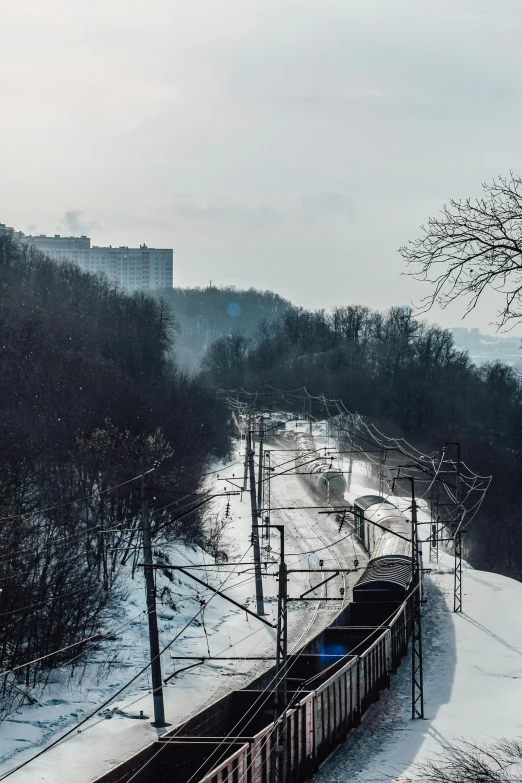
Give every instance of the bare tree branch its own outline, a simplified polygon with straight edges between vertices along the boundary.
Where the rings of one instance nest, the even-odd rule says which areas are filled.
[[[483,183],[484,196],[474,201],[470,199],[456,201],[452,199],[443,208],[439,217],[429,218],[427,226],[421,226],[422,236],[398,250],[412,270],[408,274],[432,285],[432,292],[422,299],[421,311],[426,313],[435,303],[444,308],[457,299],[467,299],[466,315],[474,309],[483,293],[488,287],[502,294],[505,305],[499,310],[497,324],[501,327],[522,317],[522,178],[511,173],[509,177],[499,177],[490,184]]]
[[[522,742],[518,740],[499,739],[488,745],[474,742],[463,741],[451,746],[424,763],[415,765],[412,777],[405,778],[405,783],[483,783],[519,783],[522,779]]]

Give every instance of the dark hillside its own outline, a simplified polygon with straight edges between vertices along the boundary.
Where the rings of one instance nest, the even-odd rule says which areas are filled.
[[[144,451],[147,467],[157,466],[147,479],[152,495],[152,525],[160,525],[176,514],[176,501],[198,490],[211,457],[225,455],[228,449],[227,412],[200,383],[181,374],[170,359],[176,325],[165,304],[142,295],[124,296],[104,282],[68,264],[57,264],[0,233],[0,540],[1,558],[0,665],[2,671],[46,655],[43,661],[18,670],[15,681],[5,676],[2,681],[5,696],[12,682],[29,686],[62,662],[78,658],[82,645],[60,653],[53,652],[101,631],[106,610],[118,588],[118,571],[138,541],[139,483],[139,454]],[[204,544],[204,533],[200,518],[195,514],[164,532]],[[169,509],[153,513],[169,502]]]

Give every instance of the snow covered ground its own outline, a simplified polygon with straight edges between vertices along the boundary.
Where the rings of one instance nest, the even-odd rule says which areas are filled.
[[[55,682],[45,690],[38,705],[24,707],[0,725],[0,776],[31,757],[89,713],[96,712],[92,719],[61,743],[11,776],[13,783],[27,783],[34,780],[57,781],[69,777],[77,783],[87,783],[154,740],[158,733],[147,719],[139,719],[140,710],[152,720],[152,702],[148,672],[102,710],[96,709],[146,664],[149,656],[143,580],[140,572],[133,580],[127,575],[128,598],[118,607],[114,621],[118,642],[93,654],[80,688],[61,671],[53,675]],[[327,569],[333,565],[351,568],[356,557],[363,567],[367,557],[344,529],[340,534],[334,516],[320,515],[310,507],[317,504],[298,475],[283,473],[293,465],[288,439],[270,439],[265,445],[272,451],[272,464],[280,474],[271,481],[271,507],[291,506],[296,509],[274,511],[271,522],[285,525],[286,560],[290,568],[316,567],[322,558]],[[274,654],[274,631],[217,596],[212,598],[203,612],[161,658],[164,678],[196,661],[177,660],[171,656],[269,656]],[[193,573],[217,587],[225,582],[223,589],[238,602],[255,610],[252,561],[250,497],[247,492],[230,498],[230,524],[227,533],[230,561],[246,565],[214,567],[212,558],[201,551],[179,544],[168,552],[170,564],[208,564]],[[174,725],[233,688],[241,688],[258,673],[271,665],[271,661],[219,661],[211,661],[176,676],[164,689],[166,719]],[[166,645],[200,608],[200,600],[211,597],[208,590],[172,570],[169,575],[157,570],[158,614],[161,646]],[[339,603],[291,603],[289,609],[289,648],[300,645],[328,624],[351,597],[351,588],[359,575],[355,572],[328,584],[329,596],[339,595]],[[273,551],[263,551],[267,576],[263,579],[267,619],[275,621],[277,584],[274,578],[279,547],[279,535],[274,531],[270,541],[260,541],[264,548],[269,542]],[[242,485],[243,469],[239,446],[230,465],[209,478],[209,489],[220,492]],[[289,594],[298,595],[320,580],[319,575],[293,574]],[[367,465],[355,462],[355,475],[368,479]],[[318,442],[331,445],[323,427],[317,427]],[[327,546],[332,542],[338,542],[332,555]],[[222,498],[214,509],[224,508],[226,501]],[[339,587],[345,586],[344,600],[339,593]]]
[[[522,584],[509,578],[469,568],[463,569],[463,613],[453,614],[453,558],[444,554],[425,581],[427,600],[423,613],[425,720],[411,720],[411,658],[404,660],[397,675],[392,678],[392,686],[370,710],[361,725],[324,765],[316,779],[318,783],[373,783],[394,780],[405,780],[414,774],[413,763],[423,761],[460,739],[487,742],[499,737],[513,738],[520,736],[522,688]]]
[[[323,766],[316,778],[319,783],[366,783],[407,779],[416,763],[459,738],[486,740],[497,736],[515,737],[519,730],[522,693],[522,584],[494,574],[464,568],[463,614],[453,615],[453,559],[444,553],[425,580],[424,645],[425,720],[411,721],[410,661],[406,657],[390,688],[367,713],[360,726]],[[149,656],[142,576],[129,580],[129,593],[113,622],[122,629],[118,645],[95,653],[81,689],[56,675],[57,682],[44,692],[40,706],[25,707],[0,726],[0,776],[28,758],[109,697],[145,665]],[[64,742],[11,776],[13,783],[72,780],[87,783],[156,738],[157,732],[138,712],[153,716],[148,673]],[[332,516],[320,515],[310,508],[315,502],[298,476],[286,474],[272,480],[272,507],[293,506],[292,510],[273,511],[272,522],[284,524],[288,567],[314,567],[323,558],[326,566],[340,565],[351,567],[356,556],[363,566],[366,558]],[[201,621],[194,622],[162,658],[164,677],[194,662],[176,660],[169,655],[258,656],[273,654],[273,631],[218,597],[211,600]],[[164,689],[167,720],[173,725],[231,689],[241,687],[271,662],[211,660],[174,678]],[[165,645],[198,609],[200,599],[210,597],[206,590],[171,571],[172,579],[158,571],[158,594],[164,600],[159,611],[161,643]],[[255,607],[251,565],[238,566],[231,577],[229,567],[211,568],[212,558],[198,550],[179,545],[168,552],[171,564],[209,564],[195,573],[217,586],[228,578],[225,587],[238,602]],[[291,604],[289,641],[292,648],[328,624],[342,606],[341,598],[327,606]],[[252,563],[250,543],[251,519],[248,493],[231,498],[230,561]],[[378,491],[378,481],[363,461],[354,461],[347,500]],[[218,491],[242,484],[243,472],[239,451],[231,465],[211,478],[211,486]],[[280,474],[289,466],[289,441],[279,437],[271,440],[272,463]],[[264,580],[268,619],[275,618],[276,581],[269,575]],[[264,551],[268,574],[274,573],[279,539],[275,534],[270,541],[272,552]],[[293,575],[289,594],[297,595],[310,586],[308,574]],[[323,425],[313,431],[319,446],[335,446]],[[351,588],[358,575],[347,576],[345,600],[351,599]],[[339,594],[339,578],[329,586],[331,596]],[[393,497],[394,502],[406,509],[410,501]],[[340,469],[347,470],[350,461],[345,457]],[[325,545],[336,542],[334,555]],[[430,567],[427,550],[424,554],[425,567]],[[428,519],[421,511],[420,522]]]

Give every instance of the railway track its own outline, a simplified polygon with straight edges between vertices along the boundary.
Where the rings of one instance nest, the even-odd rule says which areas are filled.
[[[322,600],[327,594],[326,585],[320,586],[320,568],[310,574],[308,582],[322,592],[304,626],[303,610],[295,611],[289,630],[291,646],[286,664],[288,680],[292,685],[292,700],[279,719],[284,727],[285,742],[280,749],[273,716],[272,691],[277,672],[274,666],[258,675],[241,689],[231,690],[100,778],[96,783],[170,783],[174,774],[181,783],[241,783],[266,783],[276,769],[286,782],[306,780],[338,744],[346,739],[383,688],[390,687],[390,677],[407,651],[413,604],[411,558],[396,552],[384,559],[393,563],[395,573],[384,573],[390,584],[385,595],[380,586],[375,596],[375,584],[382,585],[383,577],[379,570],[382,557],[370,561],[358,579],[351,603],[347,591],[351,576],[340,571],[344,592],[335,603],[340,604],[319,616]],[[275,510],[272,515],[285,525],[286,541],[291,541],[297,557],[308,556],[313,568],[324,555],[327,567],[343,569],[348,559],[349,545],[332,542],[323,520],[298,505],[316,496],[300,477],[293,475],[276,482],[272,490]],[[404,524],[402,516],[393,504],[383,510],[379,502],[377,512],[385,514],[388,524]],[[307,584],[305,571],[294,578],[294,587]],[[335,625],[335,616],[348,605],[341,625]],[[278,454],[273,467],[288,464]],[[354,545],[354,553],[364,561],[367,557]],[[336,512],[335,500],[327,506]]]
[[[343,564],[332,545],[317,528],[313,527],[306,515],[300,509],[294,508],[303,523],[298,529],[293,517],[293,513],[285,510],[274,512],[282,517],[285,521],[285,527],[292,531],[292,538],[299,544],[304,539],[307,543],[308,549],[313,551],[317,546],[316,541],[312,541],[303,534],[303,525],[312,532],[314,539],[319,540],[323,548],[327,550],[328,556],[333,562],[334,567],[345,568]],[[293,645],[290,652],[294,651],[310,633],[318,617],[321,603],[317,602],[313,615],[300,637]],[[348,595],[346,573],[341,573],[343,588],[343,593],[340,598],[341,610],[346,606]],[[281,495],[289,505],[295,504],[283,487],[279,485],[273,495]],[[315,502],[315,498],[308,488],[304,493]],[[326,598],[328,589],[325,585],[322,589],[322,597]],[[285,443],[279,439],[274,439],[279,446],[285,448]],[[321,558],[315,555],[317,564]]]

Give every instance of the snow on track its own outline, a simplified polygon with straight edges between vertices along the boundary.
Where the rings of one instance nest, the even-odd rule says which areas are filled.
[[[321,772],[313,779],[320,783],[381,783],[392,780],[401,781],[412,775],[412,763],[423,761],[449,744],[461,739],[490,742],[493,737],[520,737],[522,689],[522,584],[515,580],[492,573],[463,568],[463,614],[453,614],[453,558],[444,554],[425,581],[427,602],[423,609],[425,720],[411,720],[411,658],[404,659],[397,675],[392,678],[392,686],[367,713],[360,726],[323,766]],[[429,567],[425,551],[425,566]]]
[[[392,680],[392,686],[366,714],[361,725],[328,760],[314,779],[319,783],[373,783],[404,779],[414,761],[421,761],[458,738],[487,741],[498,736],[514,737],[519,733],[522,690],[522,584],[506,577],[465,568],[463,576],[463,614],[453,615],[453,559],[445,553],[425,581],[426,604],[423,609],[425,720],[411,721],[410,661],[407,657]],[[9,778],[15,783],[72,780],[76,783],[87,783],[155,739],[158,733],[147,720],[132,719],[141,710],[151,717],[152,707],[147,677],[110,705],[112,719],[96,716],[82,732]],[[122,635],[117,666],[110,669],[106,682],[91,682],[90,692],[72,691],[73,685],[59,683],[44,694],[42,706],[26,707],[0,725],[0,775],[24,760],[116,690],[148,660],[147,621],[142,613]],[[171,650],[181,655],[208,655],[208,644],[213,655],[273,655],[274,632],[217,597],[205,609],[205,624],[192,625]],[[333,552],[326,548],[349,531],[345,527],[340,535],[335,518],[304,508],[272,513],[272,522],[284,524],[288,567],[315,567],[322,558],[327,568],[338,564],[351,567],[356,554],[362,567],[366,558],[350,536],[336,545]],[[165,688],[166,715],[173,725],[233,688],[241,688],[271,662],[212,661],[179,676]],[[328,605],[292,603],[289,608],[289,647],[301,642],[331,622],[342,602]],[[158,612],[163,645],[195,613],[204,590],[181,579],[174,585],[182,601],[175,614],[165,606]],[[237,561],[248,549],[251,527],[249,492],[231,499],[231,561]],[[272,506],[310,506],[317,503],[300,477],[288,473],[271,481]],[[364,461],[354,461],[346,500],[378,490]],[[116,621],[130,620],[144,610],[144,591],[141,575],[131,585],[131,592]],[[253,574],[238,574],[230,579],[232,597],[255,608]],[[202,562],[203,552],[180,546],[170,553],[172,563]],[[275,618],[277,583],[273,577],[263,579],[268,617]],[[298,574],[292,577],[289,594],[296,595],[320,580],[317,575]],[[240,453],[238,462],[220,473],[220,479],[228,478],[241,486],[243,474]],[[191,662],[170,660],[167,652],[163,657],[164,677]],[[276,451],[282,444],[272,439],[273,466],[288,460],[291,454]],[[197,573],[202,579],[211,578],[216,587],[228,572],[224,567],[214,578],[203,568]],[[324,429],[316,428],[316,442],[322,446],[333,445]],[[222,480],[212,479],[212,490],[236,489]],[[278,536],[274,531],[270,540],[274,565],[278,549]],[[349,600],[356,575],[347,575],[345,599]],[[340,578],[329,584],[330,595],[337,594],[342,583]],[[408,509],[408,498],[391,499],[403,509]],[[318,555],[298,555],[320,547]],[[427,521],[422,510],[418,520]],[[427,550],[423,562],[429,567]],[[252,551],[243,559],[252,561]]]
[[[101,673],[94,663],[82,689],[61,679],[43,694],[41,706],[23,708],[0,725],[0,775],[27,759],[93,710],[127,681],[147,662],[149,654],[142,573],[129,581],[129,596],[119,610],[118,625],[128,624],[117,644],[118,659]],[[149,717],[153,715],[149,676],[144,676],[104,711],[85,724],[81,731],[11,776],[13,783],[72,780],[76,783],[87,783],[154,740],[158,733],[147,720],[136,719],[141,709]],[[273,656],[275,632],[216,596],[204,611],[205,623],[194,623],[162,658],[163,677],[193,662],[170,659],[169,654],[207,656],[209,648],[212,655],[249,656]],[[164,690],[166,717],[170,724],[175,725],[230,690],[243,687],[257,674],[271,666],[271,662],[221,661],[210,662],[175,677]],[[316,567],[322,558],[326,566],[339,565],[351,568],[356,553],[362,566],[366,558],[350,537],[336,546],[334,555],[324,546],[339,539],[338,526],[333,516],[320,515],[312,509],[273,512],[272,521],[284,525],[288,567]],[[162,648],[199,608],[199,599],[210,597],[208,591],[175,572],[173,583],[158,570],[157,592],[160,599],[164,588],[169,588],[177,608],[172,611],[167,602],[158,608],[160,640]],[[344,584],[340,577],[328,586],[331,596],[336,589],[340,600],[329,604],[293,602],[289,606],[289,648],[299,645],[330,623],[342,604],[338,586]],[[253,559],[250,545],[251,521],[249,493],[231,497],[230,560],[236,563],[241,557],[249,564]],[[312,506],[317,503],[299,476],[287,474],[271,481],[272,506]],[[267,577],[263,579],[267,619],[276,619],[277,585],[275,578],[279,538],[274,530],[269,541],[274,550],[268,558]],[[252,567],[244,566],[227,583],[231,597],[255,610],[255,600]],[[209,479],[209,488],[218,492],[238,488],[222,480],[228,478],[235,484],[242,485],[243,471],[239,449],[233,456],[230,466]],[[171,563],[211,563],[212,559],[197,549],[176,545],[169,553]],[[289,585],[291,596],[299,594],[321,579],[320,575],[294,574]],[[218,587],[230,571],[225,567],[218,569],[202,568],[195,573]],[[294,453],[274,452],[273,465],[286,461],[285,471],[293,466],[288,461]],[[320,555],[298,554],[322,547]],[[354,574],[347,579],[347,588],[353,585],[358,575]],[[102,659],[106,650],[100,650],[92,659]],[[227,500],[221,499],[215,506],[224,508]],[[344,600],[351,599],[348,588]]]

